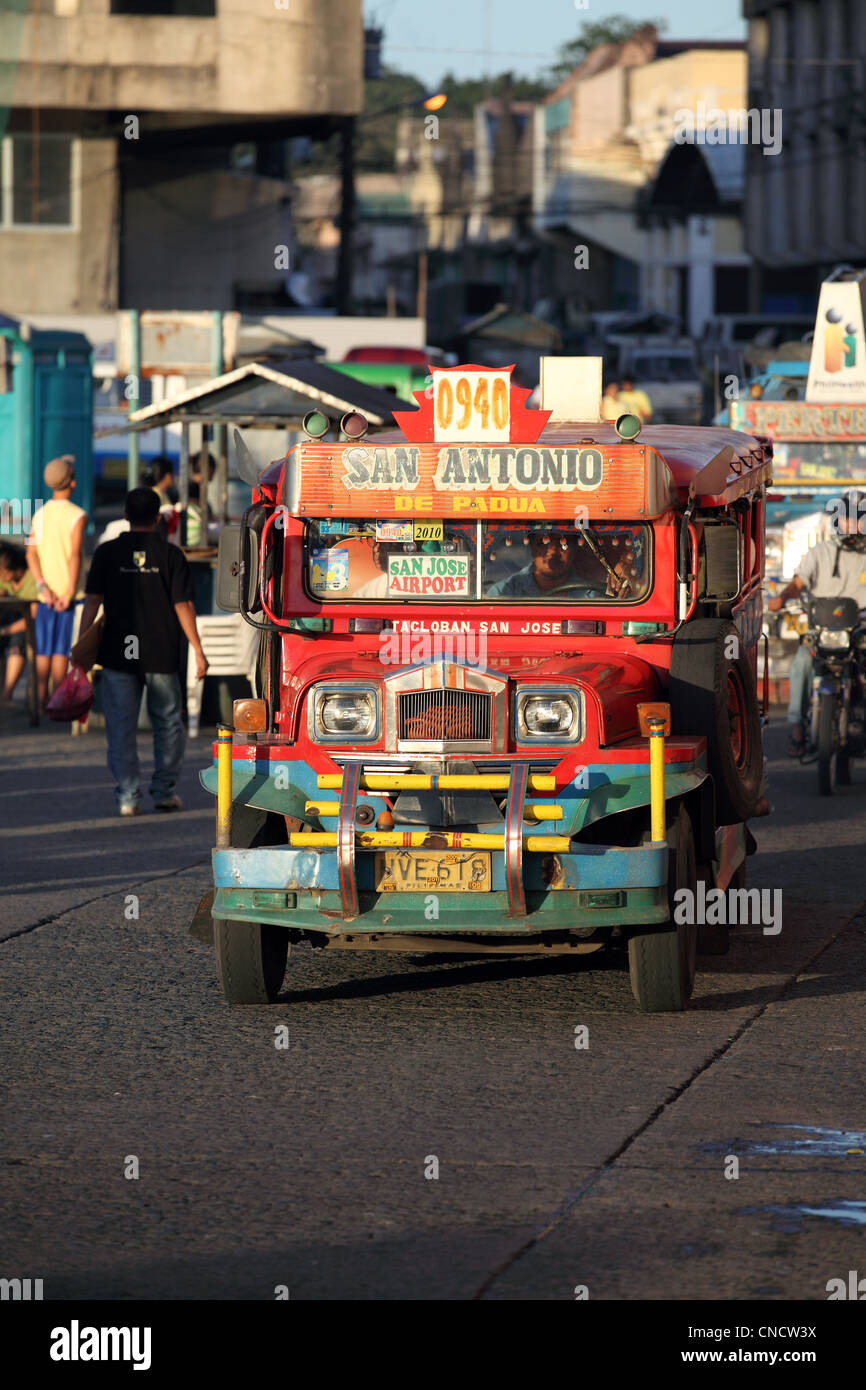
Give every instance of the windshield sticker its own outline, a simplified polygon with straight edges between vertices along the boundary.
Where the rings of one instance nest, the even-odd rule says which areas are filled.
[[[413,531],[413,525],[412,521],[400,522],[376,522],[375,527],[376,540],[402,543],[412,543],[414,538]]]
[[[349,590],[349,554],[347,550],[339,549],[312,549],[311,586],[315,591],[332,593]]]
[[[447,556],[432,554],[390,556],[388,560],[387,590],[390,597],[446,595],[467,597],[469,593],[470,559],[468,555]]]
[[[413,540],[417,542],[428,542],[435,541],[442,542],[444,537],[443,522],[439,521],[415,521]]]
[[[356,521],[329,519],[321,519],[318,523],[319,536],[345,536],[359,534],[363,529],[363,524]]]

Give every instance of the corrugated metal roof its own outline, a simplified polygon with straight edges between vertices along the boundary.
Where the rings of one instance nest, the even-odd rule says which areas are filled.
[[[282,415],[288,420],[301,417],[308,410],[320,406],[338,415],[357,409],[374,425],[393,424],[393,409],[411,409],[415,403],[402,400],[389,392],[369,386],[314,360],[288,358],[264,363],[251,363],[186,391],[171,399],[139,410],[130,415],[129,424],[137,428],[150,427],[182,419],[230,421],[259,414],[269,419]]]

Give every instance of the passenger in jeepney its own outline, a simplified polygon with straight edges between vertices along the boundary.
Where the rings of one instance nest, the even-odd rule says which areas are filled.
[[[397,555],[403,556],[420,553],[431,554],[443,552],[471,554],[471,549],[467,544],[464,536],[450,530],[446,532],[447,543],[437,542],[426,542],[420,545],[391,541],[373,540],[371,555],[373,562],[381,572],[372,579],[367,581],[352,592],[351,598],[385,598],[389,596],[388,566],[389,557]]]
[[[780,611],[788,601],[808,590],[812,598],[853,598],[862,612],[866,609],[866,535],[861,534],[858,524],[866,529],[866,515],[860,521],[861,513],[866,513],[866,493],[851,489],[842,499],[831,499],[826,508],[834,513],[830,523],[835,533],[831,539],[819,542],[802,556],[792,579],[779,594],[769,600],[768,609],[774,612]],[[813,661],[809,647],[801,641],[791,665],[789,676],[789,702],[787,720],[791,728],[789,755],[798,758],[806,751],[805,730],[810,705]]]
[[[372,561],[381,572],[352,592],[352,598],[385,598],[389,595],[388,578],[388,561],[391,556],[414,553],[414,546],[403,542],[383,541],[375,538],[372,545]]]

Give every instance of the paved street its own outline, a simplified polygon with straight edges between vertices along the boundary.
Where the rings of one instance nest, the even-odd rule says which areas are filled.
[[[631,1000],[627,972],[618,960],[495,959],[295,951],[280,1004],[272,1008],[228,1008],[219,992],[211,949],[188,935],[187,924],[208,882],[213,802],[197,785],[196,770],[210,755],[207,735],[187,750],[183,815],[115,818],[101,732],[73,740],[65,728],[30,729],[17,713],[2,723],[0,800],[3,900],[0,954],[5,1028],[2,1274],[44,1278],[46,1298],[270,1299],[285,1284],[292,1299],[570,1299],[580,1284],[596,1299],[824,1299],[826,1282],[864,1264],[866,944],[865,771],[830,802],[816,798],[814,770],[786,764],[781,723],[768,734],[775,815],[755,827],[761,853],[750,862],[750,884],[783,890],[783,931],[769,938],[757,926],[738,929],[729,957],[703,960],[693,1009],[685,1015],[642,1016]],[[289,1050],[275,1049],[275,1024],[289,1026]],[[574,1028],[588,1025],[589,1049],[575,1050]],[[139,1160],[138,1180],[123,1177],[131,1155]],[[724,1177],[732,1155],[739,1159],[739,1179]],[[424,1178],[436,1157],[439,1180]]]

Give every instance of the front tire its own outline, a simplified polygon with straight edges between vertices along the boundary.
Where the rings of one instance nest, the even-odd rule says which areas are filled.
[[[218,977],[227,1003],[243,1005],[276,1003],[284,979],[290,946],[287,929],[274,925],[213,918],[213,933]],[[284,817],[239,804],[233,808],[232,848],[253,848],[287,843]]]
[[[820,695],[817,728],[817,746],[818,789],[821,796],[832,796],[835,758],[835,716],[836,695],[826,691]]]
[[[668,893],[670,923],[659,930],[639,930],[629,937],[628,948],[630,979],[633,996],[642,1011],[654,1013],[685,1010],[693,992],[696,962],[697,927],[694,920],[697,874],[694,835],[690,817],[684,807],[680,808],[668,829],[669,858]],[[678,924],[674,920],[677,906],[675,895],[680,888],[691,891],[692,921]]]
[[[225,999],[232,1004],[270,1004],[276,1002],[284,979],[289,950],[289,939],[286,929],[273,925],[214,919],[214,937],[218,975]]]
[[[687,623],[675,639],[671,656],[670,693],[673,734],[701,734],[707,739],[707,765],[714,782],[717,824],[741,824],[754,814],[759,799],[763,772],[763,756],[759,707],[754,676],[736,626],[728,620],[702,619]]]

